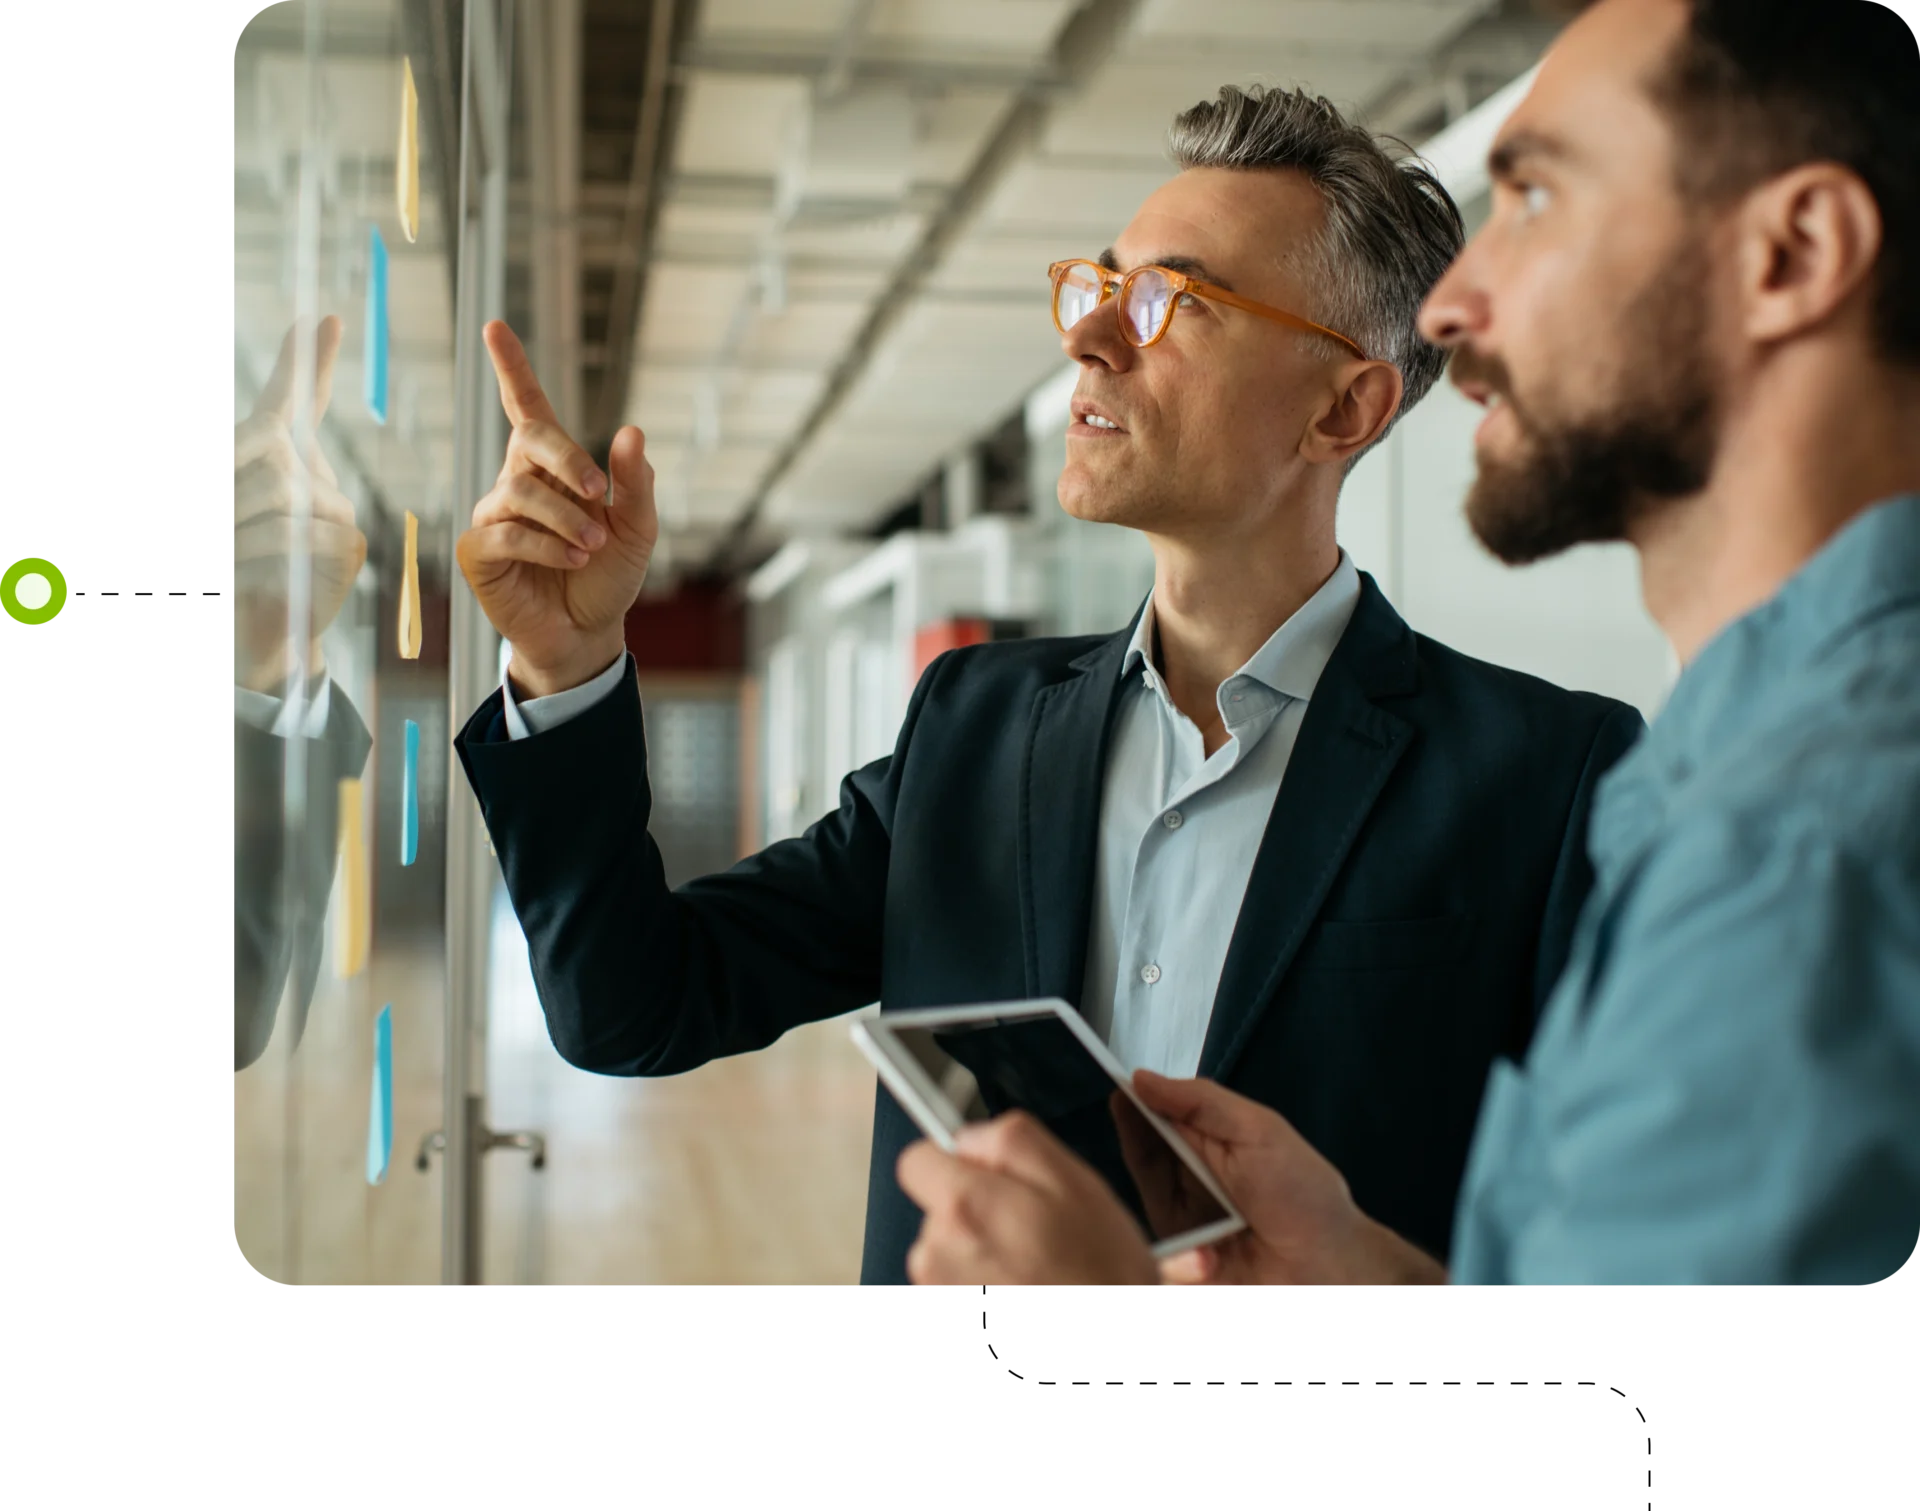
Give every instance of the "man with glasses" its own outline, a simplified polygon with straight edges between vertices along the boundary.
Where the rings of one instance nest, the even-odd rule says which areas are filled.
[[[1338,1160],[1371,1209],[1443,1260],[1469,1138],[1491,1063],[1524,1050],[1590,883],[1583,838],[1593,784],[1642,729],[1628,707],[1469,660],[1412,632],[1336,541],[1336,503],[1346,472],[1439,377],[1445,357],[1415,330],[1420,303],[1462,243],[1459,215],[1438,182],[1310,95],[1228,89],[1174,123],[1175,177],[1152,195],[1105,255],[1053,266],[1053,318],[1080,373],[1058,498],[1072,516],[1141,530],[1155,552],[1155,585],[1132,624],[1112,635],[999,643],[947,653],[921,677],[892,755],[848,776],[837,813],[723,873],[669,892],[651,839],[640,707],[621,632],[656,537],[651,473],[636,429],[615,437],[607,480],[559,428],[511,332],[487,331],[514,437],[498,484],[477,506],[458,559],[484,610],[514,649],[508,677],[457,741],[526,933],[553,1042],[572,1064],[611,1074],[664,1075],[771,1043],[789,1028],[879,1001],[883,1010],[1056,995],[1075,1003],[1128,1067],[1210,1076],[1284,1115]],[[902,1281],[920,1217],[893,1177],[914,1127],[883,1089],[876,1106],[863,1278]]]
[[[1604,782],[1593,815],[1596,886],[1531,1054],[1496,1066],[1463,1191],[1451,1264],[1370,1202],[1343,1158],[1298,1121],[1209,1080],[1137,1076],[1141,1098],[1181,1126],[1250,1222],[1243,1234],[1173,1262],[1173,1278],[1243,1282],[1878,1283],[1909,1261],[1920,1233],[1920,268],[1920,46],[1897,15],[1861,0],[1600,0],[1565,33],[1494,145],[1492,218],[1430,296],[1421,328],[1455,351],[1454,381],[1488,409],[1467,516],[1485,545],[1517,565],[1593,540],[1629,540],[1640,556],[1644,595],[1685,669],[1650,735]],[[1146,1243],[1090,1169],[1015,1116],[966,1133],[960,1160],[922,1144],[902,1158],[901,1178],[928,1212],[912,1266],[917,1277],[950,1281],[1153,1280]]]

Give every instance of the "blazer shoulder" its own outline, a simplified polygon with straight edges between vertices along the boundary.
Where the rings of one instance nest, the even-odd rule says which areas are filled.
[[[1566,688],[1540,677],[1466,655],[1424,635],[1415,634],[1423,689],[1446,691],[1510,711],[1530,721],[1590,735],[1609,723],[1639,731],[1645,726],[1644,716],[1634,706],[1603,694]]]
[[[1124,631],[1115,634],[1066,637],[1033,637],[984,643],[950,650],[936,659],[940,686],[928,688],[929,698],[980,690],[1010,691],[1022,686],[1040,686],[1073,675],[1077,661],[1124,641]]]

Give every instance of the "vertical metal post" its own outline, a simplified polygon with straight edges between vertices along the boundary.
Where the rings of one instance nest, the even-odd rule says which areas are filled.
[[[466,0],[462,65],[455,352],[455,504],[446,527],[457,537],[503,452],[502,420],[481,356],[480,329],[503,305],[508,158],[507,109],[510,74],[511,0]],[[483,1225],[482,1161],[487,1145],[485,1122],[486,970],[492,872],[479,807],[459,770],[450,770],[448,785],[446,902],[447,992],[444,1047],[442,1281],[453,1285],[480,1282]],[[450,591],[449,692],[453,720],[464,720],[493,686],[498,642],[470,592],[456,577]]]

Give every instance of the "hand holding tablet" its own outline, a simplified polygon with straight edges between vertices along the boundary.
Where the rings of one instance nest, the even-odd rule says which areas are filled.
[[[1156,1257],[1163,1258],[1227,1237],[1246,1226],[1208,1170],[1175,1130],[1140,1102],[1124,1069],[1070,1005],[1054,998],[1028,1001],[889,1013],[855,1022],[852,1035],[903,1109],[936,1145],[951,1153],[962,1126],[1023,1109],[1101,1175],[1142,1229]]]

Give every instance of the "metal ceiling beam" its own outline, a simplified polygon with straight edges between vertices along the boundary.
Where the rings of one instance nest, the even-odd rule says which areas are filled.
[[[656,189],[664,154],[664,128],[672,54],[679,21],[691,25],[693,6],[680,0],[652,0],[642,88],[636,119],[634,145],[620,235],[620,244],[638,249],[646,244],[658,201]],[[610,301],[607,329],[608,360],[593,401],[588,432],[596,440],[612,438],[624,409],[645,273],[644,264],[637,257],[616,266]]]
[[[1033,67],[1021,61],[942,56],[937,54],[889,54],[868,52],[843,64],[848,83],[892,83],[923,88],[969,88],[1016,91],[1031,88],[1036,82]],[[676,67],[684,75],[702,74],[817,79],[828,77],[835,66],[835,38],[771,48],[762,38],[731,40],[710,38],[685,54]]]
[[[933,217],[917,246],[902,259],[893,280],[837,364],[822,396],[775,458],[709,564],[709,570],[728,572],[739,569],[743,549],[770,493],[777,487],[807,446],[837,412],[882,345],[940,269],[950,251],[971,228],[988,200],[1011,170],[1031,155],[1054,111],[1092,78],[1133,24],[1143,0],[1085,0],[1061,30],[1045,69],[1022,91],[941,211]]]
[[[452,314],[456,280],[458,184],[461,59],[464,47],[464,0],[403,0],[401,11],[402,28],[415,81],[424,144],[433,166],[431,187],[439,200],[440,252],[447,262],[449,310]]]
[[[580,91],[585,80],[582,65],[587,30],[581,0],[546,0],[541,8],[547,20],[547,69],[553,154],[549,160],[554,219],[547,229],[547,249],[553,282],[553,338],[542,342],[554,371],[548,377],[554,412],[576,437],[588,419],[585,372],[580,359],[580,226]]]

